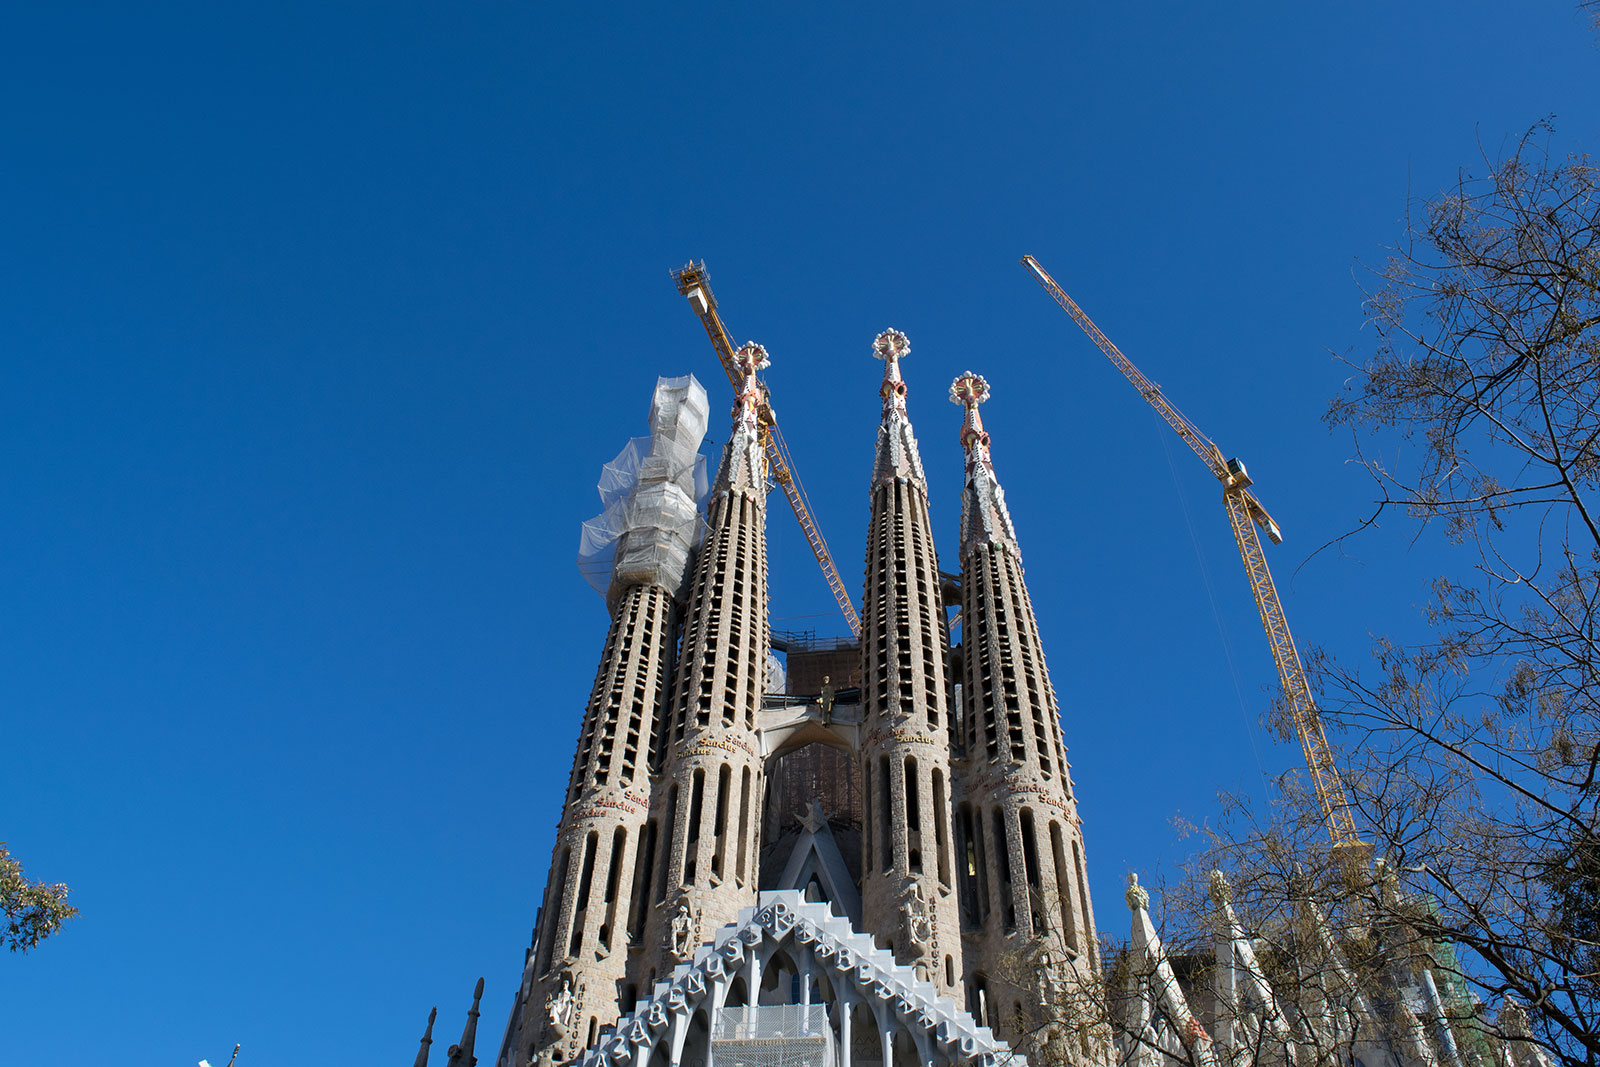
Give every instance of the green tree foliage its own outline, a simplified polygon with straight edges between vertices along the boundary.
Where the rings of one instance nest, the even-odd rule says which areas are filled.
[[[0,904],[3,908],[5,923],[3,938],[5,946],[12,952],[26,952],[44,939],[58,932],[65,922],[77,914],[77,909],[66,902],[69,890],[66,885],[30,881],[24,874],[22,865],[9,852],[4,842],[0,842]]]

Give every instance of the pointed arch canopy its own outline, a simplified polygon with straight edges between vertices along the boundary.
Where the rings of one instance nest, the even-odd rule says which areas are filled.
[[[825,904],[806,902],[798,890],[762,893],[760,908],[748,908],[696,951],[691,962],[677,966],[672,974],[574,1061],[574,1067],[647,1067],[660,1052],[673,1067],[680,1066],[691,1019],[702,1009],[714,1018],[724,1005],[735,978],[744,977],[747,989],[759,990],[762,970],[779,951],[804,962],[812,974],[825,974],[841,1006],[833,1025],[844,1030],[842,1048],[848,1048],[848,1019],[858,1005],[867,1005],[884,1035],[886,1052],[897,1035],[909,1041],[917,1063],[929,1067],[970,1062],[976,1067],[1027,1067],[1027,1061],[957,1005],[873,943],[871,936],[855,932],[848,921],[832,913]]]

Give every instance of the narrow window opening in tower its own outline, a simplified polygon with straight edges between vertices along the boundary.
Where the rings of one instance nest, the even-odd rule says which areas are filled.
[[[953,960],[953,956],[947,954],[944,959],[944,964],[945,984],[947,988],[953,988],[956,984]]]
[[[987,923],[991,907],[986,843],[980,810],[968,809],[968,827],[969,839],[973,844],[975,851],[974,865],[969,868],[969,873],[974,879],[977,888],[978,918],[980,925]]]
[[[1070,882],[1060,824],[1052,820],[1050,824],[1051,845],[1056,878],[1056,889],[1059,900],[1063,933],[1068,947],[1075,952],[1080,950],[1071,899]]]
[[[1035,821],[1031,809],[1024,808],[1020,814],[1021,832],[1024,860],[1024,870],[1028,886],[1029,919],[1034,936],[1042,936],[1047,930],[1044,898]]]
[[[975,927],[979,921],[976,895],[975,875],[977,866],[972,843],[969,810],[963,805],[956,810],[954,830],[958,861],[958,898],[959,914],[963,928]]]
[[[614,831],[609,864],[605,897],[606,909],[605,919],[598,932],[599,941],[603,948],[609,952],[612,945],[612,933],[615,928],[619,885],[625,852],[626,830],[619,826]]]
[[[592,830],[586,837],[578,891],[575,897],[568,952],[572,956],[578,956],[581,950],[598,841],[598,833]]]
[[[619,1007],[621,1014],[628,1014],[634,1009],[638,1001],[638,985],[629,982],[622,987],[621,996],[619,1000]]]
[[[556,899],[547,903],[546,918],[547,927],[539,939],[540,943],[540,959],[537,969],[539,974],[543,975],[548,973],[550,967],[561,914],[564,910],[565,901],[561,899],[565,889],[570,862],[570,848],[563,848],[557,868],[557,875],[547,888],[547,895]]]
[[[1000,901],[1003,924],[1006,932],[1013,932],[1016,927],[1014,892],[1014,858],[1011,854],[1011,843],[1008,837],[1002,809],[997,806],[992,813],[992,823],[998,872],[1000,877]]]
[[[943,771],[937,767],[932,770],[932,796],[938,875],[941,885],[947,889],[951,886],[951,878],[947,824],[947,807]]]
[[[654,874],[655,852],[659,830],[656,819],[649,819],[639,839],[635,867],[635,882],[632,895],[629,922],[629,944],[637,944],[642,940],[644,924],[648,913],[647,906],[653,888],[652,881]]]
[[[979,973],[974,975],[970,984],[968,1009],[980,1026],[990,1025],[988,997],[986,985],[986,978],[983,974]]]
[[[703,810],[704,770],[696,768],[693,773],[690,805],[686,831],[683,885],[692,885],[696,884],[700,826]]]
[[[883,755],[880,759],[879,769],[882,823],[881,845],[882,855],[881,859],[885,873],[891,871],[894,864],[894,846],[892,785],[889,758]]]
[[[744,767],[741,772],[741,782],[739,802],[739,809],[736,881],[741,886],[745,883],[746,873],[746,861],[748,845],[750,810],[751,775],[750,768]]]
[[[1095,957],[1092,917],[1089,912],[1089,902],[1083,858],[1079,842],[1074,838],[1072,847],[1078,891],[1079,915],[1081,919],[1085,951],[1089,958],[1091,967],[1099,966]]]
[[[904,788],[907,831],[908,869],[914,873],[922,873],[921,817],[920,808],[920,785],[915,758],[907,756],[904,767]]]
[[[727,820],[731,777],[731,768],[724,763],[719,770],[713,829],[713,849],[712,871],[713,877],[720,880],[723,875]]]
[[[589,1021],[587,1044],[586,1047],[592,1047],[595,1043],[598,1032],[598,1017],[592,1016]]]
[[[664,901],[670,879],[673,854],[672,844],[676,834],[676,818],[678,803],[678,787],[676,783],[669,786],[665,820],[663,824],[666,847],[661,848],[661,864],[658,882],[656,888],[655,900],[658,905]]]
[[[875,821],[872,815],[873,782],[871,764],[869,760],[862,760],[863,793],[865,798],[866,816],[863,820],[863,845],[862,849],[863,869],[870,870],[874,860],[874,827]]]

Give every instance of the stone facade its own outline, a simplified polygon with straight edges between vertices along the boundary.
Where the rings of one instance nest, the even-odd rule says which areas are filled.
[[[976,409],[988,388],[975,374],[958,379],[951,395],[965,405],[960,580],[939,570],[921,455],[910,423],[900,362],[910,350],[905,335],[889,329],[872,346],[883,367],[881,416],[870,484],[862,637],[845,673],[813,693],[763,694],[770,643],[765,540],[767,473],[759,418],[764,350],[742,347],[732,433],[705,508],[705,526],[687,582],[617,566],[608,595],[612,624],[581,733],[545,897],[498,1065],[630,1063],[631,1067],[700,1067],[724,1020],[758,1027],[760,1012],[824,1007],[837,1062],[932,1063],[1004,1057],[1035,1041],[1038,974],[1052,987],[1095,980],[1094,935],[1079,826],[1058,715],[1008,513]],[[958,595],[967,642],[952,650],[949,611]],[[1070,1042],[1070,1060],[1089,1057],[1088,1039]],[[643,541],[629,546],[630,558],[654,559]],[[799,783],[827,781],[814,797]]]

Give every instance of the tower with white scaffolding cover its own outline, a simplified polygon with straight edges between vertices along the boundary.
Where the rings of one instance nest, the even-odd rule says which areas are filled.
[[[661,770],[650,820],[659,824],[662,849],[635,979],[647,985],[692,954],[706,932],[717,929],[755,901],[762,763],[757,718],[765,685],[769,634],[765,527],[767,468],[757,420],[762,388],[755,374],[769,364],[763,347],[749,342],[734,353],[740,376],[731,434],[712,490],[705,537],[695,567],[684,618],[681,654],[671,701],[657,734],[657,760]]]
[[[582,726],[557,837],[539,926],[527,961],[512,1020],[519,1063],[570,1060],[618,1017],[618,985],[625,975],[628,942],[643,920],[638,878],[654,846],[655,828],[647,824],[650,796],[650,745],[673,668],[676,602],[699,525],[695,488],[708,412],[705,389],[692,377],[659,380],[650,409],[651,436],[635,440],[611,466],[601,488],[607,512],[587,524],[581,550],[591,560],[609,556],[607,600],[612,620]]]

